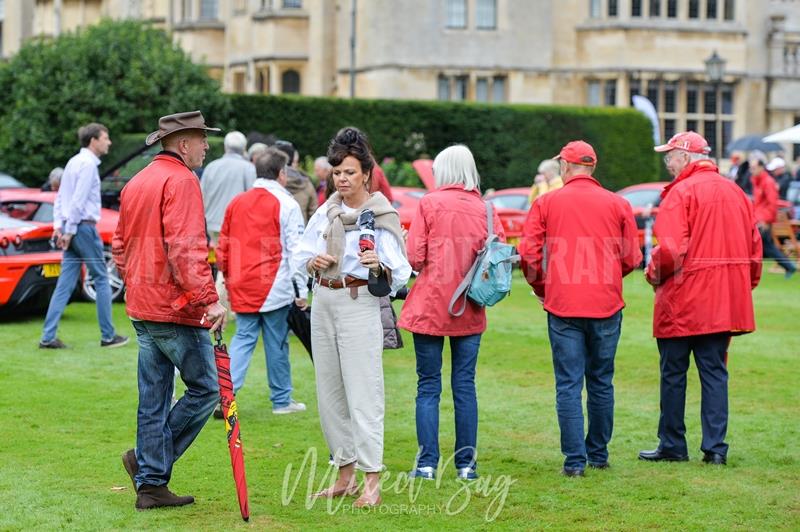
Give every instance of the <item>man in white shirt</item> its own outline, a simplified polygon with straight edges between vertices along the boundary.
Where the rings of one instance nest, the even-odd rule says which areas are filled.
[[[245,154],[246,144],[246,138],[241,132],[233,131],[224,136],[224,155],[208,164],[204,171],[200,182],[205,210],[207,228],[213,244],[216,245],[226,209],[234,196],[251,189],[256,178],[256,169]]]
[[[89,273],[95,281],[97,314],[101,332],[101,347],[117,347],[128,343],[128,338],[116,334],[112,321],[111,310],[111,294],[101,240],[96,228],[101,213],[100,180],[98,170],[101,156],[107,155],[111,143],[106,126],[98,123],[91,123],[80,128],[78,134],[81,146],[79,153],[72,157],[65,167],[54,205],[54,239],[58,248],[64,250],[61,270],[56,287],[50,301],[39,346],[43,348],[59,349],[67,347],[56,335],[60,319],[79,278],[81,265],[85,264]]]

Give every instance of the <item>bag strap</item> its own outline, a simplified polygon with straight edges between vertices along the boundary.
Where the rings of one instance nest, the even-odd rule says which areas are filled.
[[[492,206],[491,202],[484,201],[486,207],[487,217],[487,238],[483,248],[479,250],[475,260],[467,273],[455,291],[448,306],[448,310],[449,314],[455,317],[460,317],[465,311],[467,303],[467,294],[471,285],[473,277],[480,263],[480,258],[490,246],[491,243],[499,239],[493,232],[493,219]],[[459,299],[461,304],[460,310],[455,310],[455,306],[459,303]]]
[[[476,258],[469,270],[455,291],[448,306],[448,313],[455,317],[460,317],[465,311],[467,304],[466,298],[473,278],[479,264],[479,260]],[[461,305],[460,310],[455,310],[455,306],[460,301]],[[482,254],[483,250],[478,253],[478,257]]]
[[[488,248],[492,241],[494,227],[492,213],[492,204],[488,201],[483,201],[486,206],[486,228],[487,230],[486,241],[478,253],[464,278],[458,286],[450,299],[450,304],[447,308],[447,312],[452,316],[457,317],[461,316],[467,308],[467,294],[473,278],[480,262],[480,258]],[[461,310],[454,310],[456,305],[461,299]]]

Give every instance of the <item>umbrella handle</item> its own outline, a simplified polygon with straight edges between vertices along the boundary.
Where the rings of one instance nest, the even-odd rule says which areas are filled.
[[[214,339],[215,337],[217,347],[220,347],[222,344],[223,338],[221,330],[219,328],[214,331]]]

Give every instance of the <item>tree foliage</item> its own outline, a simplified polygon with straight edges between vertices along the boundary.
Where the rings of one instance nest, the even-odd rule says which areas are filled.
[[[232,118],[240,130],[246,133],[254,130],[274,134],[295,143],[301,153],[317,156],[325,153],[329,141],[339,128],[348,125],[359,127],[367,133],[379,162],[386,157],[395,158],[394,166],[389,167],[389,175],[397,180],[396,184],[407,183],[405,176],[395,177],[403,163],[425,155],[432,156],[453,143],[465,143],[474,154],[484,189],[530,186],[540,161],[554,156],[567,141],[582,139],[591,143],[597,151],[599,162],[596,174],[604,187],[615,190],[632,183],[656,180],[660,177],[658,159],[653,151],[651,127],[646,118],[638,111],[612,108],[522,105],[496,105],[472,103],[384,100],[354,100],[289,96],[232,95]]]
[[[197,65],[162,31],[140,22],[107,20],[75,33],[65,34],[54,40],[31,42],[7,63],[0,66],[0,170],[11,174],[30,184],[41,184],[54,166],[62,166],[78,150],[77,129],[85,123],[96,121],[109,126],[111,137],[126,132],[148,132],[156,129],[159,117],[170,113],[200,109],[209,123],[219,124],[226,120],[230,106],[229,100],[219,92],[219,84],[208,76],[203,66]]]

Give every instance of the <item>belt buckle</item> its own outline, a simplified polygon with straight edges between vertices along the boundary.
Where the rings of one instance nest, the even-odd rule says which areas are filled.
[[[329,279],[331,278],[327,279],[327,284],[328,288],[332,290],[334,289],[333,285],[334,279]]]

